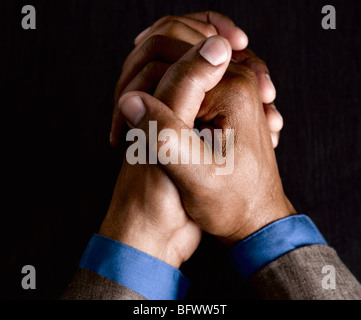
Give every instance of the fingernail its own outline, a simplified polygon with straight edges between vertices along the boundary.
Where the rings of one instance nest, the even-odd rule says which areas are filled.
[[[211,64],[215,66],[217,66],[223,63],[227,60],[228,56],[228,51],[224,41],[216,37],[211,37],[204,43],[200,51],[199,52],[201,56],[205,59]]]
[[[142,99],[138,96],[132,96],[125,100],[120,106],[120,110],[126,119],[129,124],[134,127],[137,125],[144,115],[146,111],[146,109]]]
[[[152,27],[149,27],[147,28],[137,35],[134,41],[135,44],[137,44],[148,32],[151,28]]]

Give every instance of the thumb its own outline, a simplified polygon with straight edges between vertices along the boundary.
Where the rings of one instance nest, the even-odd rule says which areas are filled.
[[[142,162],[147,155],[145,148],[145,141],[148,145],[149,155],[149,164],[160,163],[170,175],[180,188],[189,186],[191,181],[199,181],[201,176],[206,177],[206,171],[212,170],[212,166],[199,165],[202,159],[205,163],[212,164],[212,148],[202,141],[193,130],[193,124],[206,93],[217,85],[222,78],[228,66],[231,56],[231,47],[227,40],[218,36],[214,36],[199,43],[190,49],[185,55],[169,68],[157,87],[153,97],[143,92],[130,92],[121,97],[117,105],[130,127],[140,129],[127,135],[128,141],[134,141],[137,134],[137,141],[132,146],[132,151],[138,149],[138,156],[127,152],[132,158],[131,163],[137,163],[135,158],[140,157]]]
[[[212,162],[212,148],[202,141],[194,131],[167,106],[162,102],[149,94],[142,92],[129,92],[122,96],[119,101],[118,107],[129,125],[132,129],[127,133],[127,141],[135,141],[126,152],[126,158],[129,163],[134,164],[138,162],[143,164],[147,163],[147,158],[149,164],[155,164],[159,163],[171,177],[181,190],[187,190],[191,186],[196,184],[200,181],[199,177],[205,178],[209,174],[212,169],[211,165],[200,165],[203,161],[203,159],[207,159],[209,164]],[[196,157],[200,161],[195,161]]]
[[[198,113],[201,104],[207,92],[214,88],[222,78],[228,67],[232,54],[231,46],[227,40],[219,36],[214,36],[200,42],[194,46],[182,57],[168,69],[155,90],[154,97],[160,100],[176,113],[188,126],[193,127],[193,123]]]

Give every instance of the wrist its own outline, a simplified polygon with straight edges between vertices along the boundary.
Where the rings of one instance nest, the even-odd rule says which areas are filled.
[[[275,260],[281,256],[300,247],[318,244],[321,245],[327,245],[327,243],[315,225],[309,217],[296,214],[276,221],[266,226],[237,244],[230,249],[230,258],[236,269],[243,281],[247,280],[255,273],[269,263]]]
[[[122,221],[122,223],[114,223],[106,217],[99,230],[98,234],[117,241],[134,248],[158,259],[174,267],[179,269],[184,260],[181,256],[177,254],[177,251],[172,248],[172,244],[169,235],[158,227],[159,228],[154,227],[151,223],[143,220],[139,221],[135,220],[129,221]]]
[[[227,246],[231,247],[274,222],[285,218],[297,214],[297,213],[293,206],[287,197],[283,194],[277,202],[270,204],[258,207],[258,209],[248,214],[249,219],[242,219],[242,224],[231,236],[227,237],[219,237],[219,240]]]
[[[173,300],[184,299],[189,287],[189,280],[185,278],[181,271],[147,254],[129,246],[104,236],[98,234],[94,234],[88,244],[79,263],[79,267],[91,271],[109,279],[136,292],[149,300]]]

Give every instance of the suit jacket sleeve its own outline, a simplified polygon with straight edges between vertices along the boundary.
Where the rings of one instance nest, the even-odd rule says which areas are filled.
[[[276,260],[270,263],[253,275],[248,282],[259,298],[267,300],[357,300],[361,299],[361,285],[339,258],[335,250],[327,246],[321,245],[312,245],[299,248],[290,252],[280,257]],[[146,300],[143,296],[109,279],[91,271],[79,267],[61,299],[66,300]],[[326,289],[322,286],[322,281],[326,275],[322,271],[323,267],[331,264],[335,269],[335,289],[330,288]]]
[[[265,266],[251,277],[248,282],[251,287],[261,299],[272,300],[361,300],[361,285],[339,258],[335,250],[330,247],[322,245],[310,245],[291,251]],[[323,279],[328,275],[321,272],[325,266],[331,266],[335,268],[335,288],[327,288],[328,286],[323,285]]]
[[[96,273],[79,267],[75,273],[73,278],[68,287],[61,298],[63,300],[146,300],[143,296],[120,284]]]

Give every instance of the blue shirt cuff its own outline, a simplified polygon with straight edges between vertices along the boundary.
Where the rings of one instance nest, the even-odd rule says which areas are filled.
[[[318,244],[327,245],[326,241],[310,218],[304,215],[294,215],[276,221],[253,234],[236,245],[230,251],[230,258],[240,276],[243,281],[247,281],[252,275],[271,262],[290,251],[303,246]]]
[[[119,242],[95,233],[87,245],[78,267],[92,271],[116,282],[140,294],[149,300],[179,300],[184,299],[190,284],[188,279],[184,277],[181,271],[152,256]]]

